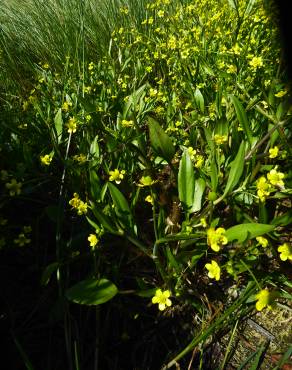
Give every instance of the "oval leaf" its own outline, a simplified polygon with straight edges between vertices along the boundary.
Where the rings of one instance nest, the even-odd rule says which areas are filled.
[[[252,145],[252,134],[247,117],[246,113],[241,103],[238,98],[232,95],[229,95],[230,98],[234,106],[238,120],[244,131],[246,135],[250,146]]]
[[[57,262],[53,262],[47,266],[43,272],[41,279],[41,285],[46,286],[49,282],[52,275],[60,266],[61,265]]]
[[[62,138],[63,125],[62,112],[61,108],[60,108],[57,113],[54,119],[54,122],[56,134],[56,139],[59,144]]]
[[[244,242],[247,239],[251,239],[256,237],[267,233],[273,230],[276,227],[273,225],[264,224],[252,223],[249,223],[245,224],[240,224],[232,227],[226,230],[226,234],[225,234],[229,242],[230,242],[237,239],[240,243]]]
[[[194,198],[192,207],[191,212],[197,212],[201,210],[202,202],[202,198],[206,185],[206,183],[204,179],[203,178],[199,178],[199,179],[195,181],[195,185]]]
[[[239,149],[237,154],[234,160],[231,162],[229,175],[228,178],[226,187],[222,196],[222,200],[230,191],[232,191],[239,181],[241,176],[243,172],[244,166],[245,146],[245,142],[242,142]]]
[[[133,223],[132,221],[132,217],[130,209],[127,200],[117,187],[111,183],[108,183],[108,187],[110,191],[111,196],[114,203],[116,215],[125,225],[131,228]]]
[[[75,303],[86,305],[98,305],[106,302],[113,298],[118,292],[117,286],[110,281],[106,279],[102,279],[98,280],[94,278],[90,278],[82,281],[73,286],[66,291],[66,295],[67,299]]]
[[[179,198],[187,213],[192,206],[194,197],[195,182],[193,165],[187,150],[186,149],[182,156],[179,167],[178,178],[178,188]]]
[[[170,138],[165,132],[162,128],[157,121],[150,117],[149,118],[148,120],[149,124],[149,132],[151,145],[154,150],[158,156],[160,156],[166,160],[170,163],[175,153],[175,148]]]

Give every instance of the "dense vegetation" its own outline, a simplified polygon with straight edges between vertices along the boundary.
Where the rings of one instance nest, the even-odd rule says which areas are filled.
[[[291,99],[285,75],[285,66],[273,3],[267,1],[107,0],[27,0],[22,2],[6,0],[0,4],[0,133],[1,155],[0,236],[2,271],[3,313],[13,342],[26,368],[59,369],[165,369],[180,364],[181,368],[225,369],[231,357],[231,345],[237,326],[257,311],[288,308],[291,292],[289,269],[292,258],[290,226],[292,218],[291,205]],[[230,342],[218,358],[210,355],[210,348],[231,331]],[[265,348],[259,347],[246,365],[259,368]]]

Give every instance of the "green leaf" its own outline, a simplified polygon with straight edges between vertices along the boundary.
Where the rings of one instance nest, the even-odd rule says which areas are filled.
[[[245,224],[240,224],[232,227],[226,230],[226,234],[225,234],[229,242],[230,242],[237,239],[240,243],[244,242],[247,238],[250,239],[254,238],[261,235],[265,234],[273,230],[276,227],[273,225],[264,224],[252,223],[247,223]]]
[[[194,196],[193,204],[191,209],[191,213],[200,211],[202,206],[202,198],[206,185],[206,183],[204,179],[203,178],[199,178],[199,179],[195,181],[195,185]]]
[[[180,161],[179,167],[178,178],[178,188],[179,198],[183,206],[188,213],[191,207],[193,203],[195,186],[194,171],[193,165],[187,150],[185,150]]]
[[[101,186],[99,178],[95,170],[90,170],[89,174],[90,182],[90,188],[91,194],[95,201],[96,201],[100,200],[101,196]]]
[[[101,208],[95,206],[93,202],[90,202],[91,208],[94,215],[101,225],[108,231],[112,234],[116,235],[120,235],[121,234],[114,226],[111,221],[111,219],[104,214]]]
[[[151,145],[154,150],[158,156],[162,157],[170,163],[175,153],[175,148],[170,137],[168,136],[162,128],[157,121],[150,117],[148,118],[149,132]]]
[[[246,113],[241,103],[238,98],[232,95],[229,95],[230,98],[235,108],[236,113],[238,120],[244,131],[247,137],[248,142],[250,147],[252,146],[252,132],[249,126],[249,124]]]
[[[62,137],[63,125],[62,112],[61,108],[60,108],[57,113],[54,119],[55,130],[56,132],[56,140],[59,144],[61,141]]]
[[[112,282],[108,280],[103,278],[99,280],[93,278],[89,278],[78,283],[72,287],[67,290],[65,294],[68,300],[83,305],[98,305],[106,302],[113,298],[118,292],[117,287]]]
[[[194,93],[195,101],[197,105],[200,109],[203,114],[204,112],[204,98],[201,92],[197,87]]]
[[[152,289],[141,290],[136,292],[136,293],[138,296],[147,298],[152,297],[154,296],[157,289],[158,288],[150,288]]]
[[[179,272],[181,270],[180,266],[172,252],[170,248],[168,247],[166,247],[166,255],[168,263],[168,266],[173,268],[175,271]]]
[[[223,194],[221,198],[223,199],[228,193],[232,191],[239,181],[243,172],[244,166],[245,146],[245,142],[243,141],[240,146],[237,154],[235,158],[231,163],[230,166],[230,170],[226,186]]]
[[[117,187],[111,183],[108,183],[108,187],[110,191],[111,196],[114,203],[116,215],[124,225],[124,226],[129,228],[131,229],[133,225],[133,221],[130,209],[127,200]]]
[[[47,266],[43,272],[41,279],[41,285],[46,286],[49,282],[53,273],[60,267],[60,264],[57,262],[53,262]]]
[[[95,159],[98,159],[99,157],[99,150],[98,139],[98,135],[96,135],[92,142],[90,146],[90,152],[91,156]]]
[[[291,222],[292,224],[292,210],[289,210],[289,211],[275,218],[271,221],[271,224],[278,226],[285,226],[290,224]]]
[[[216,159],[214,155],[211,155],[210,169],[211,187],[213,192],[216,192],[217,187],[218,183],[218,172],[216,163]]]

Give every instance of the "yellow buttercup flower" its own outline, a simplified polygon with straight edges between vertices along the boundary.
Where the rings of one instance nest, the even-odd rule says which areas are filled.
[[[6,187],[9,191],[10,196],[12,196],[19,195],[21,192],[22,183],[16,181],[16,179],[12,179],[11,181],[5,184]]]
[[[86,214],[87,212],[88,204],[80,199],[78,194],[76,193],[74,193],[73,197],[69,202],[69,203],[73,208],[77,210],[77,214],[79,215]]]
[[[284,185],[283,178],[286,176],[283,173],[279,172],[278,173],[276,169],[277,168],[273,169],[267,174],[267,177],[270,183],[275,186],[283,187]]]
[[[276,145],[275,147],[269,149],[269,158],[271,158],[272,159],[277,157],[279,153],[279,149]]]
[[[120,170],[116,169],[112,171],[109,171],[109,181],[114,181],[117,183],[115,184],[120,184],[122,179],[124,178],[125,170],[118,171]]]
[[[258,68],[263,66],[263,61],[261,57],[253,57],[249,63],[249,64],[252,68],[253,70],[257,70]]]
[[[228,240],[226,236],[224,235],[226,231],[225,229],[221,227],[217,229],[216,229],[212,227],[207,230],[207,240],[208,244],[211,248],[213,250],[216,252],[218,252],[219,251],[221,246],[226,245],[228,242]]]
[[[48,154],[47,154],[43,156],[40,156],[40,161],[42,165],[44,165],[49,166],[52,160],[53,156]]]
[[[87,160],[86,154],[85,156],[82,152],[81,154],[77,155],[75,155],[74,154],[73,159],[76,161],[80,164],[82,164],[86,162]]]
[[[256,238],[257,242],[263,247],[264,247],[264,248],[268,246],[268,240],[265,238],[261,236],[257,237]]]
[[[170,295],[171,295],[169,290],[163,291],[161,289],[157,289],[155,293],[155,295],[152,299],[152,303],[154,304],[158,304],[159,310],[163,311],[166,307],[170,307],[172,304],[171,300],[169,299]]]
[[[268,309],[272,309],[274,305],[274,300],[276,296],[275,293],[271,292],[267,289],[262,289],[256,296],[257,301],[256,304],[256,308],[258,311],[262,311],[266,306]]]
[[[223,135],[215,134],[214,136],[214,140],[216,144],[217,145],[221,145],[225,143],[226,141],[227,143],[227,135]]]
[[[208,271],[208,274],[209,278],[214,279],[218,281],[220,278],[220,274],[221,270],[219,265],[218,265],[216,261],[212,260],[211,263],[207,263],[205,266],[205,267]]]
[[[145,201],[153,205],[153,197],[150,195],[149,195],[145,197]]]
[[[14,239],[14,243],[20,246],[24,246],[25,244],[29,244],[31,241],[31,239],[27,238],[25,234],[24,233],[20,233],[18,237],[19,238]]]
[[[75,133],[77,129],[77,121],[75,117],[71,117],[73,118],[70,118],[67,124],[67,128],[68,128],[67,132],[70,133]]]
[[[123,119],[121,122],[121,125],[124,127],[133,127],[134,123],[133,120],[127,120]]]
[[[257,188],[257,194],[259,198],[263,203],[267,197],[269,196],[272,189],[270,184],[264,176],[263,176],[258,179],[256,184]]]
[[[91,234],[88,236],[88,240],[90,244],[90,246],[94,248],[97,244],[99,240],[98,239],[96,235],[95,234]]]
[[[200,222],[202,226],[202,227],[206,228],[207,227],[207,223],[205,218],[201,218],[200,221]]]
[[[286,261],[287,259],[292,260],[292,246],[287,243],[285,243],[281,245],[277,249],[279,253],[280,251],[280,258],[282,261]]]
[[[150,176],[143,176],[139,181],[139,182],[138,186],[141,187],[150,186],[157,182],[158,181],[154,181]]]
[[[279,91],[279,92],[275,94],[275,98],[276,97],[280,98],[287,94],[287,90],[283,90]]]

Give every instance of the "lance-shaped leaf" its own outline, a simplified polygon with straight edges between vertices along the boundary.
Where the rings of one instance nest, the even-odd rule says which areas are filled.
[[[166,134],[162,127],[161,127],[157,121],[150,117],[148,118],[149,126],[149,132],[151,145],[154,150],[158,156],[162,157],[170,163],[175,153],[175,148],[170,137]]]
[[[53,273],[60,267],[60,263],[56,262],[53,262],[47,266],[43,272],[41,279],[41,285],[45,286],[46,285],[48,284],[50,280]]]
[[[92,202],[90,202],[91,208],[92,211],[94,215],[99,222],[106,230],[112,234],[117,235],[121,235],[121,234],[115,227],[112,223],[112,220],[107,216],[103,213],[102,209],[98,207]]]
[[[195,181],[195,184],[194,197],[193,204],[191,209],[191,213],[200,211],[202,206],[202,198],[206,185],[206,183],[204,179],[202,178],[200,178]]]
[[[127,201],[123,194],[120,191],[116,186],[111,183],[108,183],[108,187],[115,207],[115,211],[118,218],[125,227],[129,229],[132,229],[133,223],[132,215]]]
[[[82,281],[70,288],[66,291],[66,295],[67,299],[75,303],[83,305],[98,305],[106,302],[113,298],[118,292],[118,290],[115,284],[108,280],[103,278],[98,280],[94,278],[90,278]]]
[[[200,109],[203,114],[204,112],[204,98],[201,92],[197,87],[194,93],[194,96],[196,104]]]
[[[56,140],[59,144],[62,138],[63,125],[62,112],[61,108],[60,108],[57,113],[54,119],[55,130],[56,136]]]
[[[187,150],[185,150],[180,161],[179,167],[178,178],[178,188],[179,198],[183,206],[188,213],[193,204],[194,196],[195,183],[194,174],[194,170],[193,165]]]
[[[238,98],[232,95],[229,95],[230,99],[234,106],[238,120],[244,131],[246,135],[250,146],[252,145],[252,132],[249,126],[249,124],[246,113],[241,103]]]
[[[244,166],[245,146],[245,142],[242,142],[240,146],[237,154],[235,158],[231,163],[230,166],[230,170],[226,186],[223,194],[221,198],[223,199],[228,193],[232,191],[239,181],[243,172]]]
[[[245,224],[240,224],[232,227],[226,230],[226,234],[225,234],[229,242],[236,240],[240,243],[241,243],[248,239],[252,239],[256,237],[267,233],[272,231],[275,227],[275,225],[262,224],[254,223],[247,223]]]

